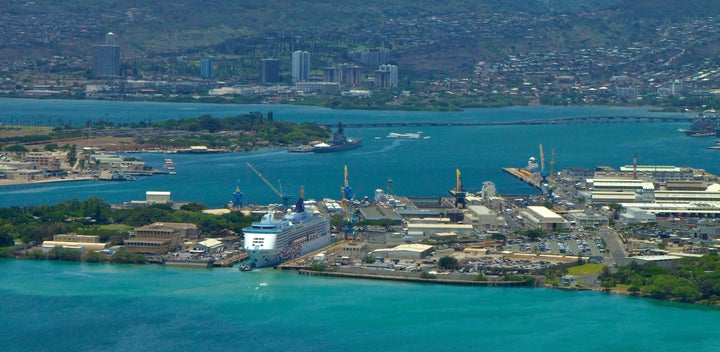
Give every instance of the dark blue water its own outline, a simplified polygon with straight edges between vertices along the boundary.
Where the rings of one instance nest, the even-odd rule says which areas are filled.
[[[705,149],[714,142],[707,138],[689,138],[676,131],[687,125],[683,123],[628,123],[624,124],[437,127],[422,127],[422,132],[431,139],[409,140],[373,139],[394,132],[417,132],[419,128],[359,128],[346,130],[346,135],[366,138],[362,149],[330,154],[297,154],[278,150],[205,156],[189,155],[173,155],[178,173],[174,175],[148,177],[129,183],[86,182],[2,187],[0,197],[0,204],[13,205],[52,203],[68,199],[98,196],[113,204],[143,198],[146,190],[170,190],[175,201],[200,201],[212,207],[222,206],[231,200],[238,179],[247,203],[278,203],[279,199],[245,164],[250,161],[277,188],[281,183],[287,192],[297,194],[300,186],[304,186],[307,198],[340,197],[340,187],[343,183],[343,166],[348,165],[351,184],[358,198],[373,195],[375,188],[387,188],[387,180],[392,178],[394,194],[421,196],[440,196],[455,186],[455,169],[461,169],[464,187],[469,190],[479,190],[484,181],[495,181],[499,194],[522,194],[536,191],[501,171],[503,167],[524,167],[530,156],[539,157],[539,144],[544,144],[546,167],[550,168],[551,150],[555,150],[555,170],[571,167],[619,166],[631,164],[635,152],[640,164],[691,166],[719,174],[718,151]],[[650,112],[646,109],[600,108],[517,107],[494,109],[475,109],[459,112],[335,111],[321,108],[280,105],[248,105],[181,104],[1,99],[0,121],[21,121],[29,123],[40,117],[54,119],[71,119],[79,124],[105,113],[114,119],[129,121],[175,118],[205,114],[228,116],[255,111],[272,111],[276,120],[336,122],[417,121],[500,121],[585,116],[643,116],[668,114]],[[160,168],[166,155],[140,154],[150,166]]]

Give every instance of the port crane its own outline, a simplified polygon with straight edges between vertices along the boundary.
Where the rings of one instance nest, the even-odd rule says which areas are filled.
[[[344,167],[344,185],[341,189],[342,197],[342,206],[345,213],[344,223],[345,227],[344,238],[347,240],[351,235],[353,240],[355,239],[355,234],[354,225],[357,220],[354,215],[352,211],[351,203],[352,197],[352,189],[349,185],[348,174],[348,169],[346,164]]]
[[[456,169],[456,188],[449,191],[455,198],[455,206],[460,209],[465,208],[466,204],[466,191],[464,191],[462,184],[461,173],[459,169]]]
[[[243,194],[240,189],[240,180],[236,180],[236,189],[234,193],[233,194],[233,200],[232,209],[239,209],[243,207]]]
[[[553,198],[552,189],[553,186],[552,181],[554,165],[554,155],[555,157],[554,147],[551,151],[551,155],[550,168],[549,172],[545,170],[545,160],[542,143],[539,147],[541,166],[540,164],[541,185],[543,192],[547,197],[547,199],[552,201]]]
[[[282,183],[278,180],[279,185],[279,189],[273,186],[253,165],[246,161],[246,164],[253,172],[257,174],[260,179],[276,194],[282,199],[282,203],[284,207],[288,207],[293,196],[288,194],[283,193],[282,188]]]

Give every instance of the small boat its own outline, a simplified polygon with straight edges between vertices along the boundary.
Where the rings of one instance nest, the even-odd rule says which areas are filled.
[[[241,263],[239,267],[239,271],[252,271],[252,266],[246,263]]]
[[[420,139],[422,134],[418,133],[398,133],[392,132],[387,135],[387,138],[398,139]]]

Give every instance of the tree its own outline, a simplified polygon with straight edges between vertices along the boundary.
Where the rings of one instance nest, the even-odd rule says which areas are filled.
[[[86,262],[98,263],[105,262],[106,260],[105,256],[101,253],[93,251],[89,251],[83,256],[82,260]]]
[[[4,150],[8,152],[20,153],[24,153],[28,152],[28,149],[21,145],[13,145],[6,147]]]
[[[532,241],[534,241],[541,237],[545,237],[547,235],[545,231],[540,229],[528,229],[530,230],[526,230],[524,234]]]
[[[186,204],[185,204],[180,207],[180,210],[195,212],[200,212],[208,208],[204,205],[200,203],[195,202],[191,202]]]
[[[446,256],[441,258],[438,262],[438,268],[442,270],[454,270],[459,268],[459,264],[457,259],[453,257],[449,256]]]
[[[608,205],[609,209],[613,212],[613,219],[618,219],[619,217],[619,213],[622,211],[623,207],[621,204],[616,203],[612,203]]]
[[[0,232],[0,247],[7,247],[12,246],[16,243],[15,242],[12,236],[5,232]]]

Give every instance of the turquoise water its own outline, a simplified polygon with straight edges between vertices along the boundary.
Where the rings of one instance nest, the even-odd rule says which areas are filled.
[[[231,269],[194,270],[149,266],[111,265],[3,260],[0,264],[0,291],[5,301],[0,307],[0,335],[4,351],[202,351],[441,351],[557,351],[650,350],[717,351],[720,339],[713,329],[720,320],[720,309],[591,292],[570,292],[542,289],[464,287],[300,276],[295,273],[266,270],[243,272]]]
[[[52,203],[73,198],[85,199],[90,196],[98,196],[112,203],[143,199],[147,190],[170,190],[175,201],[200,201],[211,207],[220,207],[231,201],[237,179],[248,203],[265,204],[280,200],[244,163],[250,162],[277,186],[280,180],[285,189],[297,194],[300,186],[304,186],[307,198],[341,197],[339,188],[343,182],[343,165],[347,164],[356,198],[372,197],[376,188],[386,188],[388,179],[393,179],[393,193],[414,196],[446,196],[448,190],[455,187],[455,168],[461,169],[464,188],[473,191],[480,190],[484,181],[494,181],[500,194],[525,194],[537,191],[501,171],[503,167],[524,167],[530,156],[539,157],[539,144],[543,144],[549,169],[551,149],[555,149],[555,170],[571,167],[619,166],[631,164],[636,152],[639,164],[693,166],[719,174],[718,151],[705,148],[713,144],[713,138],[689,138],[677,132],[678,128],[687,127],[685,123],[629,123],[625,124],[440,127],[422,127],[426,140],[374,140],[391,132],[416,132],[419,128],[347,128],[346,135],[365,137],[363,148],[345,152],[326,154],[308,154],[288,153],[283,150],[203,156],[191,155],[173,155],[178,174],[144,178],[128,183],[83,182],[3,187],[0,202],[4,206]],[[498,121],[580,116],[640,116],[669,114],[649,112],[645,109],[587,107],[517,107],[494,109],[473,109],[461,112],[335,111],[321,108],[280,105],[248,105],[133,103],[122,102],[1,99],[0,122],[32,124],[36,121],[71,120],[82,126],[86,120],[105,117],[121,121],[133,121],[197,116],[206,113],[216,116],[235,115],[252,111],[273,112],[276,119],[330,123],[340,120],[345,122],[384,121]],[[139,154],[149,165],[160,168],[166,155]]]
[[[554,351],[655,350],[717,351],[720,339],[714,329],[720,321],[720,309],[596,293],[535,289],[462,287],[311,277],[269,270],[242,272],[232,269],[193,270],[157,267],[1,260],[0,339],[3,351],[310,351]],[[681,136],[676,129],[687,126],[681,123],[625,124],[422,128],[428,140],[374,140],[391,132],[414,132],[418,129],[386,128],[347,129],[347,135],[366,137],[362,149],[334,154],[289,154],[282,150],[204,156],[174,155],[178,175],[146,177],[129,183],[79,182],[0,188],[0,206],[52,203],[67,199],[99,196],[111,203],[142,199],[146,190],[170,190],[175,200],[197,201],[219,207],[231,200],[238,179],[249,203],[277,202],[277,198],[244,164],[249,161],[273,182],[280,179],[290,190],[305,185],[307,198],[340,197],[344,163],[350,168],[350,182],[359,198],[385,187],[387,179],[392,177],[394,193],[406,195],[445,195],[455,184],[455,169],[460,167],[466,189],[479,190],[483,181],[494,180],[501,195],[536,192],[500,170],[505,166],[524,167],[529,156],[538,156],[538,144],[543,143],[547,159],[555,148],[555,168],[629,165],[637,152],[640,164],[668,164],[699,167],[718,174],[717,151],[705,149],[714,140]],[[40,124],[59,119],[82,125],[89,119],[106,118],[117,122],[201,115],[225,116],[254,111],[273,111],[276,119],[325,122],[386,121],[496,121],[570,116],[649,115],[645,109],[521,107],[466,111],[457,113],[338,111],[308,107],[174,104],[0,99],[0,123]],[[160,168],[166,155],[141,154],[148,164]]]

